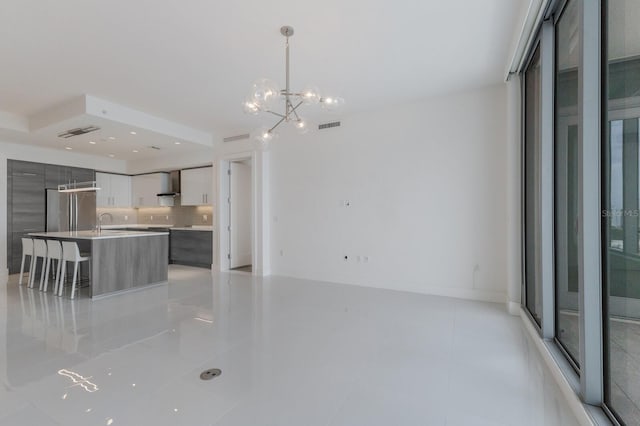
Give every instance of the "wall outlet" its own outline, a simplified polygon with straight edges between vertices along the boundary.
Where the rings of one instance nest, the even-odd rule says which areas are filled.
[[[153,215],[151,215],[150,218],[151,221],[153,221]]]
[[[125,215],[124,218],[125,221],[128,221],[128,215]]]
[[[203,214],[202,217],[203,222],[206,222],[208,220],[208,216],[207,214]]]
[[[166,215],[166,220],[169,220],[169,215]]]

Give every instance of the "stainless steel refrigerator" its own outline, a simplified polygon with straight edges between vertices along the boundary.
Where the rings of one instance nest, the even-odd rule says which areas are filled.
[[[59,192],[55,189],[46,189],[46,232],[93,230],[96,225],[96,191],[68,192],[67,193]]]

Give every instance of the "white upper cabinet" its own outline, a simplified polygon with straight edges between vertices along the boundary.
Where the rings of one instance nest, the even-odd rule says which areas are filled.
[[[97,191],[96,202],[97,207],[132,207],[131,192],[131,176],[96,172],[96,178],[97,186],[102,189]]]
[[[158,194],[159,193],[167,192],[169,188],[169,173],[150,173],[152,174],[137,175],[132,177],[132,201],[133,207],[155,207],[160,206]]]
[[[204,168],[187,169],[181,170],[181,205],[187,206],[210,205],[213,203],[213,167],[202,167]]]
[[[103,207],[111,207],[110,203],[111,197],[111,188],[110,190],[111,183],[110,174],[96,172],[95,174],[96,186],[101,189],[96,192],[96,205],[98,208]]]

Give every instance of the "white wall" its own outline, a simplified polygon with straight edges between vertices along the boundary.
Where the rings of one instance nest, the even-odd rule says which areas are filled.
[[[273,143],[270,152],[272,273],[303,278],[504,302],[507,294],[506,271],[507,218],[506,89],[501,85],[475,91],[445,96],[345,118],[340,128],[318,131],[302,136],[287,131]],[[344,207],[343,200],[349,200],[351,207]]]
[[[5,283],[8,276],[7,263],[7,184],[7,160],[11,159],[38,162],[76,167],[82,167],[106,171],[122,173],[126,171],[126,165],[125,161],[63,151],[16,143],[0,142],[0,283]]]

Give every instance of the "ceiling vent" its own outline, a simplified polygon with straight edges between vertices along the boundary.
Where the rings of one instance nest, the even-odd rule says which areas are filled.
[[[71,129],[66,131],[59,134],[58,133],[58,137],[65,138],[69,138],[93,132],[99,130],[100,130],[100,128],[96,126],[86,126],[88,127],[77,128]]]
[[[148,147],[148,148],[156,150],[161,150],[161,148],[157,146],[152,146],[154,145]]]
[[[224,143],[237,141],[240,140],[248,139],[250,138],[250,134],[240,134],[242,135],[238,135],[224,138],[223,141]]]
[[[332,122],[321,124],[318,127],[319,130],[327,129],[341,126],[341,122],[339,121],[334,121],[336,122]]]

